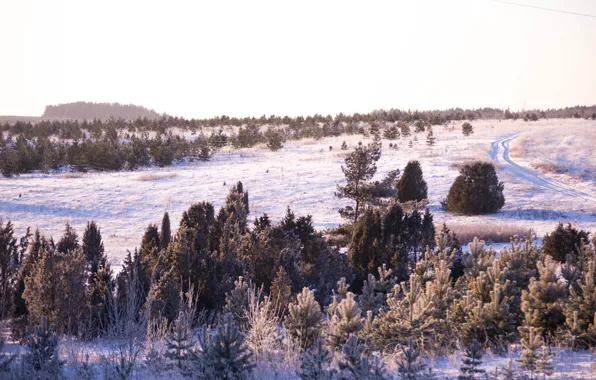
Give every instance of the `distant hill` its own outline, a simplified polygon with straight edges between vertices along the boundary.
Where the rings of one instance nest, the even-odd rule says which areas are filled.
[[[47,118],[56,118],[85,119],[90,120],[95,118],[104,120],[112,118],[121,118],[127,120],[132,120],[145,117],[151,119],[161,118],[164,114],[160,114],[154,110],[140,106],[131,104],[109,103],[97,103],[80,101],[78,102],[66,103],[62,104],[46,106],[45,110],[42,117]]]

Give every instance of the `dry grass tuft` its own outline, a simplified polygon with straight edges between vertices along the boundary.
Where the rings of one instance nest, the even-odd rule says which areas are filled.
[[[79,178],[82,177],[83,174],[80,172],[68,172],[63,174],[62,178],[69,179]]]
[[[510,238],[516,235],[523,237],[529,236],[530,232],[527,228],[516,225],[496,225],[474,224],[459,224],[455,225],[449,225],[449,228],[456,233],[461,244],[467,244],[472,241],[476,237],[487,242],[487,244],[494,243],[505,243],[510,241]]]
[[[177,173],[148,173],[140,176],[135,179],[138,181],[153,181],[172,178],[177,177]]]

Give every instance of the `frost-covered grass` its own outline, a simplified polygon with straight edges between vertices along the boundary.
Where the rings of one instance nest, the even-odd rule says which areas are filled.
[[[220,207],[231,185],[240,180],[250,194],[250,220],[266,211],[275,222],[282,218],[288,205],[299,215],[312,214],[315,226],[320,229],[338,225],[342,221],[337,210],[348,202],[334,197],[335,186],[344,180],[341,167],[347,154],[362,140],[365,144],[369,139],[356,135],[293,141],[288,141],[279,152],[271,152],[264,146],[238,150],[226,148],[215,156],[212,162],[181,163],[167,168],[146,168],[130,172],[106,172],[47,174],[30,174],[12,178],[0,178],[0,218],[14,222],[21,234],[27,226],[38,227],[44,233],[58,238],[68,220],[81,235],[88,220],[94,219],[100,226],[108,255],[116,263],[130,250],[139,245],[147,224],[159,222],[164,212],[168,210],[174,226],[191,203],[206,200]],[[446,196],[462,162],[479,159],[490,160],[491,144],[502,137],[522,132],[512,143],[511,158],[520,163],[546,157],[545,149],[530,149],[519,152],[513,149],[517,141],[525,136],[541,135],[539,131],[560,129],[561,134],[574,135],[576,131],[589,131],[596,126],[594,121],[557,119],[534,122],[487,120],[473,122],[474,134],[468,137],[461,135],[461,122],[453,123],[454,130],[450,131],[441,126],[435,126],[436,146],[432,148],[425,146],[426,133],[412,134],[410,138],[393,141],[383,140],[383,153],[378,165],[377,178],[382,178],[389,170],[402,169],[410,159],[420,160],[429,191],[429,205],[437,224],[446,222],[450,228],[457,229],[459,225],[508,231],[526,231],[531,227],[539,236],[554,229],[558,222],[570,222],[580,228],[596,231],[596,201],[577,197],[537,186],[521,177],[501,160],[497,164],[499,178],[505,182],[506,206],[496,214],[481,216],[461,216],[448,214],[441,210],[440,201]],[[594,181],[568,175],[564,180],[567,185],[596,194]],[[575,138],[568,140],[576,142],[574,157],[588,156],[594,152],[589,143]],[[572,161],[588,170],[591,159]],[[342,151],[340,147],[344,139],[350,149]],[[388,148],[390,142],[398,146],[397,150]],[[411,139],[414,147],[407,147]]]

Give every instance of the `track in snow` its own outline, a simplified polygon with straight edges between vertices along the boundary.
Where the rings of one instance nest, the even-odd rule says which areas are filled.
[[[496,162],[502,164],[504,168],[511,171],[516,176],[526,181],[531,183],[535,186],[553,191],[570,197],[586,199],[596,201],[596,197],[573,187],[546,177],[536,171],[518,164],[511,159],[509,153],[509,146],[510,142],[519,136],[521,132],[505,136],[491,143],[490,158]]]

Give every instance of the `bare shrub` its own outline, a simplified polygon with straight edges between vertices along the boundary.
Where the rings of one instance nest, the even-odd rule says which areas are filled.
[[[261,358],[263,354],[274,349],[279,341],[278,332],[279,319],[277,311],[269,297],[265,296],[261,302],[262,289],[256,290],[253,288],[249,293],[249,304],[246,312],[247,324],[246,343],[253,351],[257,360]]]
[[[135,179],[138,181],[153,181],[172,178],[177,177],[177,173],[148,173],[140,176]]]

